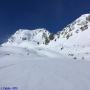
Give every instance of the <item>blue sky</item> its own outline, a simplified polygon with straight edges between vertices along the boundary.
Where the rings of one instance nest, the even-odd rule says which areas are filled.
[[[90,13],[90,0],[0,0],[0,42],[4,41],[13,33],[18,29],[20,28],[27,29],[44,28],[48,29],[51,32],[56,32],[60,30],[68,24],[70,23],[81,15],[85,13]]]

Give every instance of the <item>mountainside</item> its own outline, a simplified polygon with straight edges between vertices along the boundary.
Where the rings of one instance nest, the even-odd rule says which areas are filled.
[[[22,29],[17,30],[8,40],[7,42],[3,43],[0,47],[0,89],[6,90],[90,90],[90,42],[90,14],[84,14],[73,22],[65,27],[62,31],[60,31],[55,34],[50,33],[50,32],[45,29],[28,30]]]
[[[2,47],[1,49],[0,47],[0,87],[3,88],[11,88],[11,90],[15,90],[15,89],[12,88],[16,88],[16,90],[85,90],[90,90],[90,61],[82,60],[74,60],[70,58],[65,55],[60,54],[62,53],[57,53],[49,50],[43,49],[44,50],[31,49],[29,50],[21,48],[11,47],[13,48],[9,47],[5,48],[6,47]],[[29,52],[29,54],[26,53]]]
[[[28,30],[21,29],[17,31],[16,32],[15,34],[11,36],[8,40],[8,42],[4,43],[3,46],[5,45],[8,46],[8,45],[15,46],[30,47],[30,45],[35,46],[44,45],[48,45],[50,44],[52,46],[56,45],[59,46],[63,46],[61,45],[66,46],[85,46],[85,45],[89,46],[90,44],[89,39],[90,41],[90,34],[89,36],[90,30],[90,14],[85,14],[83,15],[70,24],[66,26],[63,30],[58,32],[55,34],[50,33],[50,32],[45,29]]]
[[[78,60],[88,58],[90,54],[90,34],[89,36],[90,32],[90,14],[85,14],[83,15],[78,18],[73,22],[65,27],[62,31],[60,31],[55,34],[50,33],[50,32],[45,29],[28,30],[22,29],[19,30],[14,33],[16,34],[14,34],[9,38],[7,42],[2,44],[2,46],[7,47],[19,47],[28,49],[32,48],[31,49],[43,50],[41,49],[48,49],[52,51],[64,54],[68,56],[72,56],[72,58],[78,59],[76,58],[80,59]]]
[[[55,34],[50,33],[50,32],[45,29],[28,30],[22,29],[21,29],[15,32],[15,34],[14,34],[10,37],[6,43],[2,44],[2,46],[7,47],[19,47],[29,49],[31,48],[40,50],[49,48],[48,49],[56,52],[64,54],[68,56],[71,56],[76,59],[78,58],[80,61],[80,59],[84,59],[88,57],[89,57],[90,53],[90,34],[89,36],[90,32],[90,14],[85,14],[83,15],[78,18],[73,22],[65,27],[62,31],[60,31]]]
[[[89,36],[90,30],[90,14],[85,14],[81,16],[73,22],[65,27],[62,31],[57,32],[57,34],[55,36],[54,42],[52,43],[55,43],[59,45],[67,46],[71,46],[69,47],[74,46],[85,46],[85,45],[89,46],[90,44],[90,40],[89,42],[90,38],[90,34]]]
[[[19,29],[21,30],[16,31],[14,35],[13,35],[7,40],[9,41],[1,45],[6,46],[15,46],[28,47],[29,46],[30,47],[31,46],[45,44],[46,43],[45,40],[48,39],[48,38],[50,34],[47,30],[43,29],[29,30]]]

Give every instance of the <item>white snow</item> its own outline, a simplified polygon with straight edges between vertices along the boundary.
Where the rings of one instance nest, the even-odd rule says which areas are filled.
[[[39,29],[31,30],[19,29],[19,30],[15,32],[15,34],[11,36],[8,40],[9,41],[1,45],[4,46],[12,46],[23,47],[27,47],[30,46],[28,47],[33,46],[37,46],[39,42],[39,45],[43,44],[44,42],[45,44],[45,38],[49,36],[50,33],[45,29]]]
[[[38,49],[36,50],[31,50],[29,51],[29,55],[27,55],[28,51],[27,53],[26,49],[18,48],[13,47],[15,48],[8,47],[8,49],[4,48],[0,48],[0,53],[2,53],[2,55],[0,58],[0,86],[5,87],[14,87],[14,86],[18,87],[18,90],[90,90],[90,84],[89,86],[90,80],[90,62],[88,61],[82,60],[78,61],[78,60],[71,59],[67,56],[64,56],[61,54],[58,55],[56,52],[57,58],[56,56],[52,57],[49,57],[49,56],[45,54],[46,52],[37,54],[37,50],[39,53]],[[52,54],[52,56],[56,53],[48,50],[48,53]],[[41,51],[43,52],[43,48]]]
[[[26,30],[19,30],[9,38],[7,42],[3,43],[0,48],[0,88],[3,87],[18,87],[18,90],[90,90],[90,43],[90,21],[86,20],[86,18],[90,16],[90,14],[84,14],[79,18],[74,21],[61,31],[54,35],[55,38],[52,40],[46,45],[45,46],[45,41],[47,37],[48,39],[50,34],[46,29]],[[70,35],[70,36],[68,39],[67,36]],[[82,29],[83,26],[83,31]]]

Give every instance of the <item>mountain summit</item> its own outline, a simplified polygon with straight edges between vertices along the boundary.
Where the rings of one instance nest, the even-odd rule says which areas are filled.
[[[57,33],[55,36],[55,40],[57,44],[61,45],[70,46],[79,46],[90,45],[90,34],[89,36],[90,32],[90,14],[85,14],[83,15],[78,18],[73,22],[65,27],[64,29],[58,32]]]
[[[21,47],[32,45],[39,45],[46,44],[46,39],[48,39],[50,34],[49,31],[48,31],[45,29],[39,29],[31,30],[19,29],[19,30],[15,32],[15,34],[11,36],[8,40],[8,42],[4,43],[3,46],[23,46]]]

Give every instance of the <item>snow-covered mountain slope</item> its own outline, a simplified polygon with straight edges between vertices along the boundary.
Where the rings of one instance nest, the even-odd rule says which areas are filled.
[[[81,61],[71,59],[68,57],[64,55],[56,53],[48,50],[43,50],[43,49],[37,52],[36,48],[35,50],[33,49],[29,51],[26,49],[14,47],[10,47],[4,48],[6,47],[1,47],[0,50],[0,87],[3,88],[8,87],[12,89],[14,87],[18,88],[18,90],[90,90],[90,61],[80,60]],[[50,55],[52,56],[54,57],[50,57]]]
[[[19,29],[21,30],[16,31],[14,35],[13,35],[7,40],[9,41],[1,45],[4,46],[12,46],[25,47],[32,47],[44,44],[46,44],[45,40],[49,37],[50,33],[45,29],[41,29],[31,30]]]
[[[56,40],[57,45],[58,44],[59,46],[59,44],[67,46],[71,46],[69,47],[74,46],[83,46],[88,45],[86,46],[90,45],[90,34],[89,36],[90,32],[90,14],[85,14],[81,16],[73,22],[65,27],[62,31],[60,31],[55,35],[55,39],[54,44]]]
[[[2,46],[10,47],[14,46],[15,47],[21,47],[29,49],[32,48],[37,49],[44,48],[42,49],[47,48],[50,50],[52,50],[59,53],[65,54],[71,56],[73,56],[73,58],[78,57],[80,59],[82,59],[84,57],[89,57],[90,49],[90,34],[89,36],[90,32],[90,14],[85,14],[81,16],[73,22],[65,27],[62,31],[57,32],[57,34],[52,34],[48,31],[45,29],[28,30],[21,29],[15,32],[15,34],[14,34],[10,37],[6,43],[2,44]]]
[[[56,34],[52,34],[45,29],[27,30],[21,29],[17,31],[9,38],[7,42],[3,43],[0,48],[0,88],[3,88],[8,87],[12,89],[13,87],[17,87],[18,89],[19,90],[90,90],[90,84],[89,86],[90,80],[90,33],[90,14],[85,14],[80,17],[70,24],[65,28],[61,31],[60,31]]]
[[[75,46],[87,46],[85,45],[89,46],[90,44],[89,39],[90,41],[90,34],[89,36],[90,30],[90,14],[85,14],[81,16],[73,22],[65,27],[62,31],[56,32],[58,33],[54,35],[50,33],[45,29],[28,30],[21,29],[17,31],[16,32],[15,34],[11,36],[8,40],[8,42],[3,44],[4,45],[9,46],[7,45],[20,46],[30,46],[30,45],[34,46],[37,45],[35,46],[40,45],[48,45],[50,43],[51,46],[59,45],[60,46],[70,46],[68,47]]]
[[[48,46],[49,48],[53,48],[52,49],[61,53],[61,52],[66,55],[71,56],[76,59],[77,58],[79,58],[79,60],[82,59],[89,57],[90,53],[89,55],[90,51],[90,34],[89,36],[90,32],[90,14],[85,14],[81,16],[73,22],[65,27],[63,30],[58,32],[55,36],[54,40],[51,41]]]

